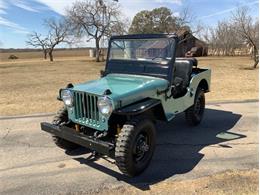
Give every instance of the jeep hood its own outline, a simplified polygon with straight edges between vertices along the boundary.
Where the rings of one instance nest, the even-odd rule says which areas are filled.
[[[74,86],[73,90],[78,91],[83,91],[88,93],[95,94],[99,96],[104,95],[104,92],[108,89],[113,93],[108,96],[115,102],[120,100],[121,106],[123,106],[147,97],[151,97],[155,96],[158,90],[165,90],[168,86],[168,81],[160,78],[148,76],[135,75],[125,74],[110,74],[100,79],[80,84]]]

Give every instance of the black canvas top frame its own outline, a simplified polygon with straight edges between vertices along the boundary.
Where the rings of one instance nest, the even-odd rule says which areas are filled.
[[[176,48],[179,40],[177,35],[175,34],[134,34],[130,35],[127,35],[113,36],[110,38],[108,50],[107,59],[105,70],[105,75],[112,73],[129,74],[145,75],[150,76],[156,77],[163,78],[169,81],[169,84],[173,83],[172,82],[174,65],[175,59]],[[132,39],[162,39],[160,38],[165,38],[172,39],[174,40],[173,44],[174,44],[172,57],[167,64],[163,64],[156,62],[144,61],[115,59],[109,60],[109,56],[111,44],[112,41],[116,40],[125,39],[123,40]]]

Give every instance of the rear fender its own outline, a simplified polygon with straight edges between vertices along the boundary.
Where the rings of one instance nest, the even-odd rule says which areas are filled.
[[[169,121],[175,117],[175,115],[176,115],[186,110],[194,104],[194,100],[197,89],[200,88],[204,90],[204,92],[208,92],[211,90],[210,89],[211,69],[200,69],[200,72],[197,73],[193,73],[190,83],[188,87],[187,92],[184,96],[177,98],[169,98],[164,101],[163,96],[161,100],[163,106],[164,112],[165,114],[166,112],[167,120]],[[167,95],[168,97],[172,94],[169,93],[172,91],[169,91]]]

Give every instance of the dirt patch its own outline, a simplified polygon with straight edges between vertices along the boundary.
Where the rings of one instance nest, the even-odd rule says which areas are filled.
[[[188,194],[186,195],[193,194],[199,194],[204,195],[212,194],[210,195],[230,194],[234,194],[238,195],[243,194],[258,194],[258,188],[259,190],[258,181],[258,170],[250,170],[246,171],[231,171],[210,176],[196,179],[192,180],[178,181],[167,181],[156,184],[150,187],[150,190],[146,191],[142,191],[138,189],[131,186],[127,187],[122,187],[110,190],[105,190],[96,194],[103,195],[107,195],[111,194],[115,195],[128,194],[134,195],[143,194],[158,194],[171,195]]]
[[[39,58],[30,58],[19,59],[15,61],[4,61],[0,62],[0,115],[11,115],[28,114],[50,112],[56,112],[62,103],[56,100],[60,88],[64,87],[69,83],[80,83],[99,78],[99,71],[104,68],[104,63],[97,63],[87,57],[78,56],[76,57],[57,57],[53,63]],[[252,66],[252,60],[248,57],[204,57],[199,59],[199,67],[210,67],[212,70],[212,75],[211,92],[206,95],[207,101],[243,100],[248,99],[258,99],[258,70],[244,69]]]

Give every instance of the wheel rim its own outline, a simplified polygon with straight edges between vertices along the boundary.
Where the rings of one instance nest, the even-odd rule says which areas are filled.
[[[136,141],[133,148],[133,156],[136,163],[137,163],[143,160],[147,156],[148,152],[150,149],[150,141],[148,135],[144,132],[142,132],[138,134],[137,137]]]

